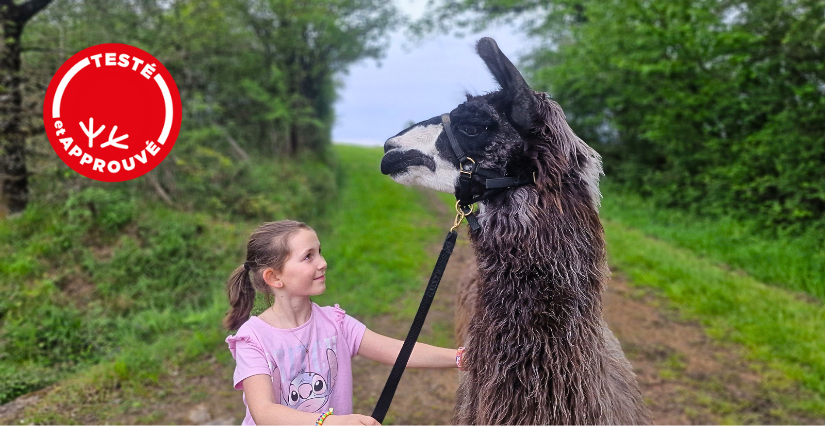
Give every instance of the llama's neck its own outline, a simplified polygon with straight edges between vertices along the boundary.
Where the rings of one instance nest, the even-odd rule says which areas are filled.
[[[469,329],[474,369],[479,385],[480,400],[500,398],[511,402],[530,394],[535,398],[518,407],[499,412],[501,416],[482,420],[489,423],[536,422],[592,422],[594,413],[599,413],[598,391],[603,375],[600,355],[603,350],[601,323],[601,293],[607,272],[605,260],[603,231],[586,189],[572,187],[570,193],[550,194],[543,200],[535,190],[520,188],[487,204],[479,214],[482,230],[471,233],[479,270],[479,285],[475,315]],[[499,393],[517,391],[512,397]],[[517,418],[511,416],[534,416]]]
[[[483,286],[493,294],[519,296],[519,306],[536,305],[543,306],[576,306],[577,314],[566,319],[573,320],[587,313],[601,315],[601,303],[589,303],[599,300],[607,272],[603,229],[586,187],[570,187],[560,194],[547,193],[542,195],[527,187],[520,188],[485,205],[478,214],[482,229],[470,234],[477,257],[480,275],[483,279]],[[533,292],[537,297],[525,297]]]

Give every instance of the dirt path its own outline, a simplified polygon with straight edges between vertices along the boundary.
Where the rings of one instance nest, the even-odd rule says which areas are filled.
[[[619,271],[614,271],[608,289],[603,296],[604,306],[603,314],[611,329],[620,341],[627,357],[633,366],[644,397],[653,414],[655,424],[824,424],[825,418],[812,418],[791,409],[795,402],[806,398],[806,392],[800,386],[772,370],[764,363],[748,360],[745,349],[735,344],[721,343],[708,337],[699,324],[682,320],[674,309],[667,307],[667,300],[650,289],[631,285]]]

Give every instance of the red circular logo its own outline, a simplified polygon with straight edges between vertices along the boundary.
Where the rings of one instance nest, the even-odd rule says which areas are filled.
[[[49,85],[44,104],[44,122],[49,141],[60,158],[75,171],[91,179],[109,182],[119,182],[139,177],[155,168],[170,152],[178,135],[181,122],[181,104],[178,89],[167,69],[154,57],[141,49],[125,44],[109,43],[89,47],[74,55],[59,68]]]

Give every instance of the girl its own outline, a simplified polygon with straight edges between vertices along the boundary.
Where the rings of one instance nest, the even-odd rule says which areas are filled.
[[[356,354],[389,365],[393,365],[404,342],[372,332],[337,305],[321,307],[311,301],[308,297],[322,294],[325,289],[326,262],[321,254],[321,245],[313,229],[301,222],[285,220],[265,223],[253,232],[247,245],[247,261],[235,270],[226,284],[231,308],[224,320],[224,328],[238,332],[225,338],[236,364],[233,381],[235,389],[243,390],[243,400],[247,409],[243,425],[266,424],[336,424],[375,425],[380,424],[371,417],[352,413],[352,385],[351,358]],[[441,348],[417,342],[408,363],[408,367],[447,368],[460,366],[460,350]],[[274,297],[271,307],[259,315],[250,317],[257,291]]]

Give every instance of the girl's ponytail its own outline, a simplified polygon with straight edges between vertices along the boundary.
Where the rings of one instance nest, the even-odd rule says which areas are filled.
[[[269,268],[280,272],[289,255],[288,239],[302,229],[315,231],[304,223],[291,220],[282,220],[275,222],[267,222],[257,228],[251,235],[247,247],[247,261],[233,272],[227,281],[226,286],[230,309],[222,322],[226,330],[237,330],[242,324],[248,320],[253,309],[257,292],[265,294],[268,302],[273,294],[272,290],[262,277],[263,271]]]
[[[255,302],[256,292],[249,276],[250,274],[243,264],[232,273],[227,283],[227,293],[230,304],[230,309],[223,321],[224,328],[228,330],[236,330],[249,318]]]

